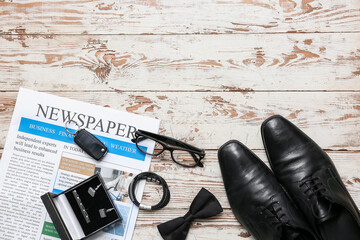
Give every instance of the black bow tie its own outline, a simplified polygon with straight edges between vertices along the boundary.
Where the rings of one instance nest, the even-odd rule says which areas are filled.
[[[191,205],[189,210],[184,217],[180,217],[161,224],[157,226],[158,229],[162,237],[166,240],[184,240],[188,233],[190,226],[191,222],[195,219],[200,218],[206,218],[214,216],[218,214],[223,211],[222,207],[214,195],[204,188],[202,188],[197,195],[193,201]]]

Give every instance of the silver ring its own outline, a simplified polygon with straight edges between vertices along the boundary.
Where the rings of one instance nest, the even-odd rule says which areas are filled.
[[[74,120],[70,120],[66,122],[65,125],[65,130],[70,134],[74,136],[75,136],[80,129],[80,125],[75,121]],[[78,128],[75,133],[71,133],[68,129],[68,126],[67,125],[72,122],[76,123],[75,124]]]

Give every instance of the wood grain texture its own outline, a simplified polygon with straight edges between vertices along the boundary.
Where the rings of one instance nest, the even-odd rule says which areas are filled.
[[[167,155],[160,159],[154,158],[150,170],[156,172],[162,176],[168,181],[172,196],[171,200],[167,208],[156,212],[151,213],[140,211],[134,234],[134,239],[144,239],[147,234],[151,239],[161,239],[155,226],[166,221],[185,214],[191,201],[201,187],[205,187],[217,196],[224,209],[223,213],[211,219],[203,220],[197,220],[193,225],[189,234],[188,239],[243,239],[253,240],[251,236],[236,220],[232,213],[228,202],[226,196],[217,159],[217,151],[207,151],[207,155],[204,161],[205,167],[201,168],[187,169],[175,166],[169,161]],[[340,175],[356,204],[360,206],[360,181],[359,177],[360,165],[360,152],[331,152],[327,152],[334,162]],[[153,199],[158,199],[161,193],[161,189],[156,188],[152,185],[148,184],[145,190],[143,201],[149,203]],[[267,159],[264,151],[256,150],[255,153],[268,165]]]
[[[187,239],[244,239],[251,240],[253,239],[248,232],[237,221],[232,213],[226,196],[218,163],[216,150],[208,150],[204,160],[205,168],[185,168],[175,165],[166,154],[157,158],[153,158],[151,165],[150,171],[155,172],[165,178],[169,185],[171,193],[171,200],[167,207],[161,210],[149,212],[145,211],[140,211],[136,225],[133,239],[161,239],[156,227],[156,225],[174,218],[184,215],[197,192],[203,187],[207,188],[217,197],[224,209],[223,213],[215,217],[204,220],[196,220],[193,224]],[[357,205],[360,206],[360,181],[359,177],[360,165],[360,151],[328,151],[329,156],[332,158],[342,179],[354,200]],[[148,183],[146,186],[142,202],[150,204],[161,197],[161,188],[156,185]],[[267,159],[263,150],[254,150],[255,154],[268,165]],[[3,150],[0,148],[0,157]]]
[[[104,34],[108,33],[117,34],[195,34],[244,33],[305,32],[347,32],[360,31],[360,2],[356,0],[339,1],[335,0],[281,0],[277,1],[247,0],[238,1],[228,0],[207,0],[191,1],[169,0],[143,0],[139,1],[131,0],[124,1],[106,0],[72,0],[68,1],[58,0],[47,1],[43,0],[38,1],[32,0],[0,0],[0,32],[4,33],[53,34]]]
[[[238,139],[252,149],[268,166],[259,131],[262,121],[273,114],[281,114],[296,124],[317,142],[332,158],[346,186],[357,205],[360,206],[360,63],[360,0],[339,1],[335,0],[208,0],[190,1],[168,0],[67,0],[38,1],[30,0],[0,0],[0,158],[2,153],[19,87],[26,87],[112,108],[161,119],[161,133],[183,140],[207,150],[203,168],[183,168],[173,163],[167,154],[153,159],[150,170],[159,174],[167,180],[172,196],[169,205],[164,209],[152,212],[140,211],[133,239],[161,239],[155,225],[185,214],[192,200],[201,187],[205,187],[215,194],[224,208],[224,213],[210,219],[194,221],[187,240],[253,239],[246,229],[239,224],[232,213],[225,192],[217,158],[217,148],[229,139]],[[161,190],[157,185],[146,184],[143,201],[150,204],[160,197]]]
[[[188,210],[189,205],[202,186],[206,188],[210,191],[217,197],[223,208],[231,209],[227,199],[218,162],[217,154],[217,150],[206,150],[206,156],[203,162],[205,168],[185,168],[173,163],[169,155],[166,153],[158,157],[154,157],[149,170],[158,174],[164,178],[167,182],[171,192],[171,200],[166,208],[173,209],[182,209],[178,211]],[[346,187],[357,205],[360,205],[360,151],[332,151],[326,150],[327,153],[333,161]],[[145,189],[142,202],[149,205],[157,203],[157,199],[161,198],[162,194],[162,190],[161,186],[147,182]],[[264,150],[253,150],[256,155],[269,167],[268,161]],[[174,217],[179,213],[176,210],[173,214],[167,213]],[[3,149],[0,149],[0,158],[3,151]],[[159,214],[159,218],[164,217]]]
[[[226,239],[240,239],[252,240],[254,239],[247,230],[242,227],[235,219],[230,209],[224,209],[224,211],[218,216],[202,220],[196,220],[192,225],[186,240],[202,239],[205,240],[209,239],[213,240]],[[156,227],[159,224],[168,220],[185,215],[186,211],[185,209],[167,209],[169,208],[160,210],[157,212],[147,212],[145,213],[140,211],[134,233],[133,239],[162,239]]]
[[[238,139],[253,149],[263,149],[259,130],[262,121],[273,114],[280,114],[291,120],[313,138],[324,149],[335,149],[360,150],[360,137],[358,133],[360,129],[360,93],[326,92],[315,93],[309,92],[251,92],[247,93],[235,92],[218,92],[214,93],[202,92],[169,92],[165,93],[147,92],[105,92],[101,93],[93,92],[58,92],[57,95],[143,115],[161,119],[161,133],[181,139],[205,149],[216,149],[229,139]],[[0,93],[0,146],[3,147],[15,103],[17,94],[12,92]]]
[[[111,35],[77,36],[0,35],[0,89],[4,91],[16,91],[20,86],[34,87],[38,90],[53,91],[189,91],[268,91],[283,90],[339,91],[343,90],[360,91],[360,33],[344,33],[342,34],[277,34],[225,35],[155,36],[115,36]]]
[[[167,181],[172,194],[169,208],[181,208],[187,209],[190,203],[201,187],[205,187],[215,195],[216,195],[221,204],[225,208],[230,208],[225,192],[217,157],[217,150],[206,150],[206,157],[204,160],[204,168],[192,168],[190,169],[175,165],[167,154],[160,158],[154,158],[149,171],[155,172],[162,176]],[[334,162],[342,178],[342,180],[357,204],[360,205],[360,152],[340,152],[328,151],[328,153]],[[161,187],[154,187],[157,185],[147,184],[144,196],[144,202],[151,203],[153,199],[158,199],[162,193]],[[269,166],[265,152],[262,150],[254,150],[255,154]]]

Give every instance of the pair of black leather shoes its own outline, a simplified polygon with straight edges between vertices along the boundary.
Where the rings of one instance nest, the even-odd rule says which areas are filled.
[[[360,215],[359,211],[344,185],[333,163],[326,153],[312,140],[293,124],[281,116],[275,115],[266,120],[261,127],[261,133],[266,152],[273,172],[250,150],[239,141],[233,140],[226,143],[219,149],[218,156],[227,196],[234,214],[240,223],[248,229],[255,239],[260,240],[344,240],[351,240],[360,239]]]

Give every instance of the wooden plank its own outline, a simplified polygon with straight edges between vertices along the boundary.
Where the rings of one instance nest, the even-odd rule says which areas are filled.
[[[148,212],[140,211],[139,216],[135,230],[134,236],[143,239],[145,235],[150,236],[150,239],[160,239],[155,225],[183,215],[187,212],[187,207],[201,187],[205,187],[215,194],[224,208],[224,212],[216,217],[209,219],[196,221],[193,225],[189,234],[189,239],[253,239],[247,231],[236,220],[229,207],[222,182],[220,170],[218,166],[217,155],[217,151],[207,151],[207,155],[204,161],[206,166],[202,168],[187,169],[175,166],[164,156],[165,159],[153,159],[151,171],[158,173],[168,181],[172,196],[170,203],[166,208],[157,212]],[[360,165],[360,152],[331,152],[327,152],[334,162],[346,186],[357,205],[360,206],[360,181],[359,177]],[[159,191],[147,184],[143,202],[149,202],[160,197]],[[264,151],[255,150],[255,153],[264,161],[268,164]],[[184,209],[177,209],[184,206]]]
[[[253,240],[254,238],[250,236],[249,232],[239,224],[233,215],[230,209],[225,209],[222,213],[215,217],[204,219],[195,220],[192,225],[188,235],[187,240],[192,239],[214,240],[223,239],[240,239]],[[157,225],[177,217],[184,216],[187,210],[183,209],[172,209],[166,208],[158,211],[140,211],[138,217],[135,228],[133,239],[162,239],[157,229]]]
[[[0,0],[0,144],[3,148],[18,88],[24,86],[43,91],[59,91],[59,95],[162,119],[161,132],[187,141],[201,147],[215,149],[228,139],[235,138],[241,140],[250,147],[267,163],[260,139],[259,127],[263,120],[274,113],[281,113],[299,126],[324,148],[328,149],[353,151],[328,151],[356,203],[360,205],[360,162],[359,133],[360,87],[360,2],[356,0],[343,1],[327,0],[287,0],[264,2],[258,0],[224,1],[205,0],[190,2],[168,0],[124,1],[105,0],[69,1]],[[134,239],[161,239],[155,225],[185,214],[192,199],[201,187],[206,187],[218,197],[225,210],[222,214],[210,219],[195,221],[187,239],[253,239],[247,231],[237,222],[229,208],[222,181],[215,150],[207,150],[204,168],[189,169],[180,167],[171,162],[168,155],[153,159],[151,171],[159,173],[167,180],[172,194],[171,202],[165,209],[154,212],[140,211],[134,234]],[[145,191],[144,202],[150,203],[159,197],[160,189],[148,183]],[[126,36],[85,34],[131,34]],[[230,34],[226,35],[189,35],[185,34]],[[53,34],[84,34],[66,36]],[[309,92],[295,92],[302,89]],[[317,91],[337,91],[329,93]],[[291,34],[305,32],[310,34]]]
[[[204,168],[184,168],[180,166],[174,165],[169,156],[164,155],[161,159],[154,158],[151,166],[150,171],[158,173],[167,181],[172,194],[171,201],[168,207],[175,208],[187,208],[188,204],[202,187],[206,187],[210,191],[217,197],[224,208],[230,208],[225,192],[217,157],[217,150],[208,150],[206,157],[204,160]],[[360,152],[340,152],[328,151],[329,156],[331,157],[341,176],[343,181],[357,204],[360,206]],[[144,201],[149,203],[154,199],[160,199],[161,189],[152,184],[147,184],[145,193],[144,194]],[[269,166],[264,150],[254,150],[255,154]]]
[[[159,158],[153,158],[150,171],[156,172],[165,178],[169,184],[172,196],[169,205],[162,210],[149,212],[147,211],[140,211],[136,225],[134,235],[135,239],[150,239],[159,239],[159,234],[155,226],[161,223],[185,214],[190,203],[201,187],[205,187],[215,194],[221,203],[224,209],[223,213],[215,217],[204,220],[197,220],[193,223],[188,239],[230,239],[253,239],[249,234],[236,220],[230,209],[226,198],[216,155],[218,151],[207,151],[204,168],[195,168],[191,169],[179,167],[171,162],[166,155]],[[333,160],[347,188],[358,206],[360,205],[360,182],[359,178],[360,162],[360,152],[337,152],[329,151],[328,154]],[[143,202],[151,203],[160,197],[161,189],[151,184],[147,184],[146,187]],[[259,150],[255,150],[256,154],[267,163],[265,153]],[[191,188],[188,187],[190,183],[189,179],[197,179],[191,182]],[[0,148],[0,158],[2,151]]]
[[[360,94],[356,92],[345,93],[341,92],[320,92],[315,94],[311,92],[252,92],[248,93],[234,92],[217,92],[213,93],[203,92],[121,92],[117,93],[111,92],[56,92],[57,95],[143,115],[161,119],[161,133],[177,138],[207,149],[216,149],[229,139],[238,139],[242,141],[252,149],[263,149],[259,130],[262,122],[268,117],[275,114],[281,114],[293,122],[308,134],[324,149],[335,149],[360,150],[360,137],[358,133],[360,129]],[[15,92],[0,93],[0,147],[4,145],[5,140],[17,95]]]
[[[217,150],[207,150],[204,161],[204,168],[185,168],[172,162],[170,157],[167,153],[160,157],[154,157],[151,164],[150,171],[157,173],[164,178],[167,182],[171,192],[171,200],[166,208],[175,209],[187,209],[192,200],[201,188],[204,187],[213,193],[217,197],[223,208],[230,208],[226,195],[218,162],[217,155]],[[326,151],[333,161],[347,188],[357,205],[360,206],[360,151]],[[142,202],[149,205],[156,204],[158,199],[162,197],[162,187],[155,184],[147,183]],[[254,153],[269,167],[268,161],[264,150],[254,150]],[[1,148],[0,153],[0,157],[3,150]]]
[[[244,91],[303,90],[319,91],[360,90],[360,33],[328,34],[265,34],[237,35],[147,36],[116,36],[112,35],[76,36],[44,36],[34,35],[28,36],[0,35],[0,89],[4,91],[17,91],[19,86],[34,87],[38,90],[51,91],[176,91]]]
[[[360,2],[356,0],[341,1],[335,0],[286,0],[274,1],[247,0],[237,1],[227,0],[223,1],[213,0],[189,1],[159,0],[126,1],[104,0],[73,0],[69,1],[55,0],[51,1],[19,0],[1,0],[0,5],[0,32],[5,33],[50,34],[134,34],[207,34],[230,33],[248,33],[301,32],[345,32],[360,31]]]

